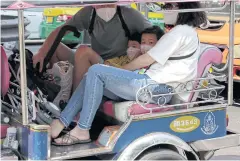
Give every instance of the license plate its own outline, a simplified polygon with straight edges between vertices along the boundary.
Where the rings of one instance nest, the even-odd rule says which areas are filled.
[[[53,21],[53,17],[47,17],[46,23],[47,22],[48,23],[52,23]]]

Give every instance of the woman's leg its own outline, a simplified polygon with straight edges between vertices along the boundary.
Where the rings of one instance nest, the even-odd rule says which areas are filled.
[[[56,138],[64,128],[64,127],[68,127],[74,118],[80,111],[82,107],[83,101],[84,92],[85,88],[86,81],[86,77],[84,77],[80,83],[76,90],[71,97],[67,105],[61,113],[60,117],[58,120],[54,120],[51,125],[51,127],[52,133],[51,131],[52,138]]]
[[[140,75],[133,72],[120,69],[103,65],[93,65],[88,71],[86,80],[85,89],[83,100],[83,106],[82,110],[80,114],[80,118],[78,122],[78,126],[75,127],[70,133],[76,138],[81,139],[83,138],[88,139],[85,135],[89,135],[89,130],[91,127],[93,120],[101,102],[103,95],[104,88],[116,95],[127,100],[135,100],[137,91],[142,87],[150,83],[157,83],[153,81],[146,75]],[[56,142],[60,143],[63,139],[56,139]],[[167,94],[167,89],[166,92]]]
[[[91,127],[92,122],[101,102],[103,94],[104,88],[117,96],[127,100],[135,100],[136,94],[139,89],[148,83],[153,83],[148,76],[144,75],[140,75],[133,72],[116,68],[110,66],[100,65],[99,64],[91,67],[87,73],[86,84],[83,103],[83,108],[80,114],[80,118],[78,122],[78,126],[82,129],[89,130]]]

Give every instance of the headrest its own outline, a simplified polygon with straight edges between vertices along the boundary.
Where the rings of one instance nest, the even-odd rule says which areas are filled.
[[[212,45],[205,44],[201,44],[200,47],[201,50],[198,63],[198,77],[201,77],[206,67],[210,64],[218,64],[222,63],[222,57],[223,59],[222,53],[218,48]]]

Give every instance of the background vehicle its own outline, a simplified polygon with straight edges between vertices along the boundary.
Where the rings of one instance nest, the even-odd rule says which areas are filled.
[[[50,33],[58,27],[65,23],[67,20],[71,18],[74,14],[78,12],[81,8],[73,8],[67,7],[69,8],[48,8],[44,9],[43,14],[43,20],[40,25],[40,36],[42,39],[46,39]],[[63,43],[67,45],[71,48],[73,48],[79,44],[83,42],[84,32],[81,32],[81,34],[80,38],[78,38],[74,37],[72,33],[70,33],[64,36],[62,40]]]
[[[163,22],[164,14],[162,13],[156,13],[150,10],[148,10],[148,15],[147,15],[150,22],[155,25],[157,25],[161,27],[163,30],[164,28],[164,20]],[[144,15],[146,15],[145,12],[145,8],[146,8],[144,4],[138,4],[139,6],[139,11]],[[137,10],[138,8],[137,4],[136,3],[132,3],[131,6],[133,8]],[[160,3],[157,4],[159,5],[154,5],[152,2],[152,7],[159,7],[157,6],[162,4]]]
[[[30,22],[30,23],[26,28],[30,33],[29,37],[27,38],[30,39],[40,39],[39,32],[39,27],[41,22],[43,18],[42,11],[43,13],[43,8],[29,8],[24,11],[24,17],[26,17]],[[1,15],[17,16],[17,11],[9,10],[1,10]]]

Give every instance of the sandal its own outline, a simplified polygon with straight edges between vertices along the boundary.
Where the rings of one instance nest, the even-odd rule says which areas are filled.
[[[71,133],[67,133],[61,137],[62,139],[62,143],[57,143],[53,141],[52,144],[52,145],[59,146],[68,146],[78,144],[82,144],[91,142],[91,139],[84,140],[80,140],[77,138],[71,135],[69,134]]]

